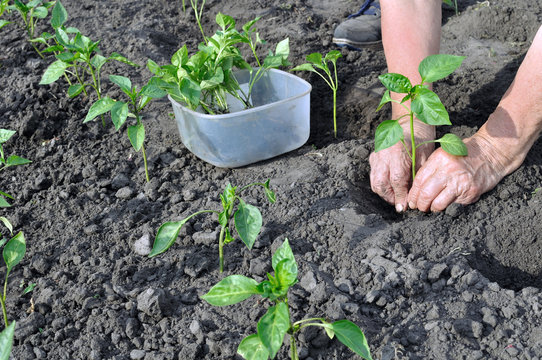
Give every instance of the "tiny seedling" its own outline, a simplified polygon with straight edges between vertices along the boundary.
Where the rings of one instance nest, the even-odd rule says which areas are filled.
[[[192,214],[180,221],[166,222],[159,228],[151,251],[149,257],[155,256],[164,252],[171,247],[176,240],[181,229],[184,224],[193,217],[205,213],[214,213],[218,215],[218,220],[221,227],[219,238],[219,266],[220,272],[223,272],[223,246],[235,240],[230,231],[231,218],[233,217],[235,228],[240,238],[249,250],[251,249],[262,227],[262,216],[258,208],[245,202],[238,194],[248,188],[255,186],[259,186],[263,187],[266,197],[270,203],[276,203],[276,195],[269,187],[269,179],[264,183],[253,183],[245,186],[238,191],[236,187],[232,187],[229,183],[223,192],[220,196],[222,207],[222,211],[208,210],[202,210]]]
[[[270,300],[273,304],[260,319],[257,324],[257,333],[244,337],[239,346],[237,351],[244,359],[261,360],[274,359],[282,345],[285,335],[290,334],[290,360],[299,360],[296,343],[295,335],[304,328],[311,326],[322,327],[330,338],[334,337],[364,359],[368,360],[372,359],[367,341],[363,333],[357,325],[346,319],[333,322],[328,321],[324,318],[309,318],[295,322],[291,319],[288,301],[288,289],[297,283],[298,268],[287,238],[283,243],[272,256],[272,267],[275,275],[268,274],[268,279],[259,283],[255,280],[241,275],[232,275],[225,278],[212,287],[207,294],[203,295],[202,299],[215,306],[233,305],[245,300],[254,295],[259,295]]]
[[[425,144],[435,142],[440,144],[443,150],[452,155],[461,156],[467,156],[467,148],[461,139],[453,134],[446,134],[440,139],[426,141],[419,144],[415,144],[414,117],[429,125],[451,125],[448,113],[437,95],[429,89],[427,84],[441,79],[449,75],[459,67],[465,57],[439,54],[440,55],[431,55],[422,60],[419,65],[419,73],[422,79],[420,84],[413,86],[408,78],[400,74],[390,73],[378,76],[380,80],[387,89],[378,107],[377,111],[390,102],[398,103],[406,109],[407,113],[397,119],[384,121],[377,127],[375,135],[375,152],[391,147],[400,141],[403,145],[412,162],[412,180],[416,174],[416,149]],[[399,122],[404,117],[409,117],[411,150],[405,141],[403,130]],[[390,97],[390,92],[406,94],[401,101],[394,100]],[[404,104],[407,100],[411,101],[410,108]]]
[[[96,101],[90,108],[88,113],[83,122],[85,123],[92,120],[98,116],[110,112],[112,121],[117,131],[121,128],[126,121],[128,117],[135,118],[135,124],[127,127],[127,133],[129,140],[136,152],[141,150],[144,162],[145,173],[147,182],[150,181],[144,144],[145,136],[145,129],[142,120],[141,113],[152,98],[161,98],[167,94],[155,84],[158,78],[151,78],[147,84],[140,89],[133,85],[129,78],[122,76],[114,75],[110,75],[109,78],[114,84],[118,85],[121,89],[129,98],[129,102],[118,101],[108,97],[104,97]]]
[[[111,61],[118,61],[133,66],[139,66],[120,54],[113,52],[110,56],[105,57],[99,53],[98,45],[100,41],[95,42],[80,33],[78,29],[72,27],[66,28],[64,25],[67,19],[67,13],[65,9],[58,0],[53,10],[51,24],[55,30],[55,35],[44,33],[39,40],[46,43],[52,39],[55,43],[43,51],[54,53],[57,60],[50,64],[42,76],[40,81],[40,85],[46,85],[57,81],[60,77],[64,76],[70,85],[67,92],[69,97],[73,98],[82,93],[88,97],[87,87],[93,89],[96,93],[98,101],[102,98],[101,79],[101,71],[103,66]],[[71,77],[77,80],[73,83],[68,79]]]
[[[318,74],[326,83],[331,89],[333,93],[333,115],[334,133],[335,139],[337,136],[336,109],[336,102],[338,86],[337,69],[336,63],[338,58],[342,57],[342,54],[336,50],[332,50],[324,56],[320,53],[313,53],[306,56],[307,63],[297,66],[290,71],[309,71]],[[334,70],[332,75],[332,73],[328,66],[328,62],[332,62]]]
[[[34,289],[37,285],[37,283],[29,283],[25,288],[25,282],[22,278],[21,281],[19,285],[19,288],[24,288],[21,293],[21,296],[23,296],[33,291]]]
[[[23,165],[31,162],[30,160],[14,155],[6,156],[4,152],[3,145],[6,142],[16,133],[12,130],[0,129],[0,171],[12,166]],[[0,191],[0,207],[9,207],[10,205],[5,198],[8,198],[14,200],[12,196],[4,192]]]
[[[242,33],[235,29],[235,20],[230,16],[218,13],[215,20],[220,27],[212,37],[204,37],[205,42],[199,45],[199,51],[190,57],[186,45],[180,48],[171,58],[171,64],[160,66],[151,60],[147,61],[149,70],[163,81],[163,89],[175,100],[194,110],[200,107],[208,114],[222,114],[230,111],[227,96],[229,95],[240,102],[245,109],[253,107],[251,96],[254,85],[269,69],[289,65],[288,59],[289,51],[289,39],[284,39],[277,44],[274,55],[271,50],[262,62],[257,55],[256,49],[258,45],[264,43],[254,27],[259,18],[253,19],[244,25]],[[240,50],[237,46],[244,43],[249,45],[258,67],[253,69],[245,60]],[[234,74],[234,69],[246,69],[250,71],[251,76],[246,88],[242,88]]]
[[[26,251],[26,244],[23,232],[22,231],[13,236],[13,227],[6,217],[0,217],[0,221],[9,231],[11,239],[4,237],[0,238],[0,247],[3,247],[3,257],[6,267],[6,271],[3,290],[2,294],[0,296],[0,302],[2,309],[4,322],[6,329],[9,325],[6,307],[7,287],[9,275],[14,266],[20,262],[24,256]]]
[[[22,21],[21,27],[26,31],[28,38],[36,52],[38,53],[40,57],[44,58],[44,56],[36,45],[35,38],[36,40],[35,32],[38,21],[45,18],[48,16],[49,10],[54,4],[54,1],[49,2],[41,0],[32,0],[27,3],[26,4],[19,0],[14,0],[14,5],[7,5],[8,1],[2,0],[0,4],[0,15],[5,10],[18,12]],[[10,23],[0,19],[0,28]]]

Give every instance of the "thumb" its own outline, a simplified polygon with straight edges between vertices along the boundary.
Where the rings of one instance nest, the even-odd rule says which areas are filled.
[[[390,180],[394,195],[395,195],[395,208],[397,212],[402,212],[407,209],[408,191],[409,191],[410,175],[409,168],[406,172],[404,168],[399,171],[390,171]]]

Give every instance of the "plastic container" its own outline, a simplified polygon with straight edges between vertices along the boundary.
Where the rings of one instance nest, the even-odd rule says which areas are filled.
[[[253,87],[252,96],[253,108],[220,115],[211,115],[193,111],[181,105],[170,97],[182,142],[194,154],[201,159],[216,166],[229,168],[242,166],[273,157],[293,150],[303,145],[308,139],[310,131],[310,97],[311,85],[299,77],[280,70],[270,69]],[[236,72],[236,78],[242,87],[249,82],[250,74],[247,70]]]

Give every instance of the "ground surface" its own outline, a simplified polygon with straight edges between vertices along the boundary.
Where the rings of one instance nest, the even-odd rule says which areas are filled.
[[[1,210],[19,230],[24,230],[29,247],[23,262],[13,271],[8,289],[8,315],[18,321],[13,359],[233,359],[240,339],[253,332],[263,311],[252,298],[239,307],[214,308],[198,298],[223,276],[218,273],[216,219],[210,215],[191,220],[171,250],[151,260],[143,255],[161,223],[182,218],[202,208],[219,209],[218,193],[229,182],[237,186],[270,178],[279,201],[269,206],[257,190],[245,193],[248,202],[261,206],[265,227],[251,252],[238,241],[226,246],[226,274],[245,274],[261,280],[270,269],[270,254],[288,236],[300,268],[300,280],[290,294],[294,319],[323,316],[334,320],[348,318],[363,328],[376,359],[542,359],[542,252],[541,193],[531,194],[542,182],[542,144],[537,141],[522,167],[472,206],[452,206],[441,214],[424,214],[412,211],[400,216],[370,191],[368,162],[375,127],[390,114],[385,111],[375,113],[381,90],[376,76],[387,71],[382,50],[344,51],[339,63],[339,138],[332,139],[331,92],[316,76],[300,75],[312,83],[311,137],[304,147],[277,158],[235,170],[214,168],[191,155],[180,142],[167,100],[154,102],[145,116],[152,181],[145,183],[141,157],[132,150],[125,133],[96,122],[81,124],[91,102],[83,98],[68,100],[64,81],[50,86],[37,85],[51,58],[40,60],[15,26],[2,28],[0,51],[0,127],[18,131],[4,150],[32,159],[33,164],[3,171],[0,188],[16,197],[11,208]],[[442,52],[468,56],[459,71],[435,86],[450,113],[454,126],[442,130],[468,137],[483,123],[509,85],[542,19],[542,8],[538,0],[465,3],[458,17],[452,11],[444,11]],[[102,39],[100,48],[106,56],[116,50],[141,65],[149,58],[163,65],[184,42],[192,52],[201,38],[191,14],[180,12],[180,1],[63,1],[69,14],[69,24],[94,39]],[[213,19],[218,11],[235,16],[241,23],[262,15],[259,28],[263,38],[273,44],[285,37],[290,37],[292,63],[299,64],[308,52],[333,50],[331,39],[334,27],[360,4],[354,1],[280,0],[207,1],[204,26],[207,32],[214,30]],[[349,350],[319,331],[307,330],[298,337],[301,359],[355,359]],[[122,65],[107,65],[103,74],[129,74],[137,84],[151,76],[145,68],[135,69]],[[19,283],[38,283],[33,293],[20,297]],[[118,96],[108,82],[104,82],[105,91]],[[287,359],[287,345],[277,358]]]

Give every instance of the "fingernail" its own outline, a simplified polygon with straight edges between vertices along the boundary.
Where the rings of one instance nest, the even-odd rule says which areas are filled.
[[[414,209],[415,208],[415,204],[413,202],[409,202],[409,207],[410,209]]]
[[[401,212],[403,212],[404,208],[402,204],[397,204],[396,207],[396,211],[400,213]]]

